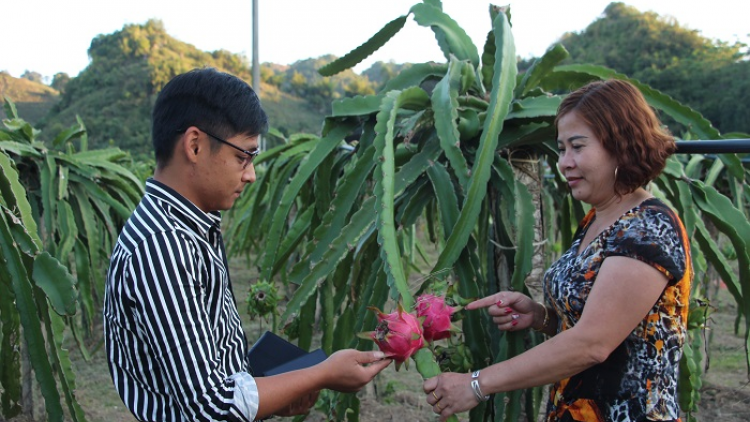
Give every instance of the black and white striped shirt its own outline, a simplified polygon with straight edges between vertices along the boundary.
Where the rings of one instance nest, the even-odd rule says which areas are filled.
[[[247,345],[228,276],[224,247],[220,232],[220,213],[204,213],[188,200],[167,186],[150,178],[146,183],[146,194],[122,230],[112,254],[106,282],[104,312],[104,331],[110,371],[115,386],[126,406],[140,421],[207,421],[211,420],[252,421],[258,410],[258,391],[245,360]]]

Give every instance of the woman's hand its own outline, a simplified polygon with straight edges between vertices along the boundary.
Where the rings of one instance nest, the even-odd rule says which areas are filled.
[[[504,331],[512,331],[524,329],[529,327],[536,328],[541,328],[544,321],[544,307],[527,296],[517,292],[504,291],[475,301],[468,304],[465,309],[470,310],[486,308],[499,330]]]
[[[358,351],[353,349],[344,349],[336,352],[318,366],[325,377],[325,384],[324,388],[342,392],[354,392],[358,391],[368,383],[381,371],[389,365],[392,361],[391,359],[384,359],[385,355],[381,351],[369,352]]]
[[[471,387],[471,375],[459,373],[444,373],[435,377],[425,380],[423,384],[423,389],[427,396],[427,403],[432,407],[434,412],[440,415],[440,421],[445,421],[449,416],[472,409],[479,403]]]

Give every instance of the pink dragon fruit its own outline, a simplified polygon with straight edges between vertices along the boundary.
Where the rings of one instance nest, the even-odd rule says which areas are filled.
[[[362,337],[369,338],[375,341],[381,351],[385,353],[386,356],[395,360],[397,369],[422,347],[424,346],[424,339],[421,324],[415,315],[406,312],[399,303],[397,312],[386,314],[374,307],[367,308],[378,313],[378,325],[374,331],[367,333],[363,333]]]
[[[452,331],[456,331],[451,322],[451,315],[458,310],[447,305],[444,298],[430,294],[424,294],[417,298],[415,307],[418,318],[423,318],[423,334],[426,341],[431,342],[450,337]]]

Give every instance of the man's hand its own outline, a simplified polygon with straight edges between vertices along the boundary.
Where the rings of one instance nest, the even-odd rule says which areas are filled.
[[[333,354],[325,361],[318,365],[326,376],[325,387],[332,390],[343,392],[354,392],[358,391],[368,383],[381,371],[391,363],[392,359],[385,359],[385,355],[381,351],[371,352],[365,352],[352,349],[339,350]]]
[[[315,392],[307,395],[290,404],[277,412],[276,411],[276,415],[284,417],[307,414],[314,405],[317,400],[319,395],[319,391]]]

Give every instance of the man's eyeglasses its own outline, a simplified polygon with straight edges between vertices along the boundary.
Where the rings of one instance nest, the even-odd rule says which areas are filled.
[[[227,145],[245,154],[244,159],[242,163],[242,168],[244,169],[250,164],[254,161],[255,157],[260,154],[261,150],[258,148],[251,150],[245,150],[231,143],[200,128],[197,128],[201,131],[205,133],[210,137],[219,142]]]

